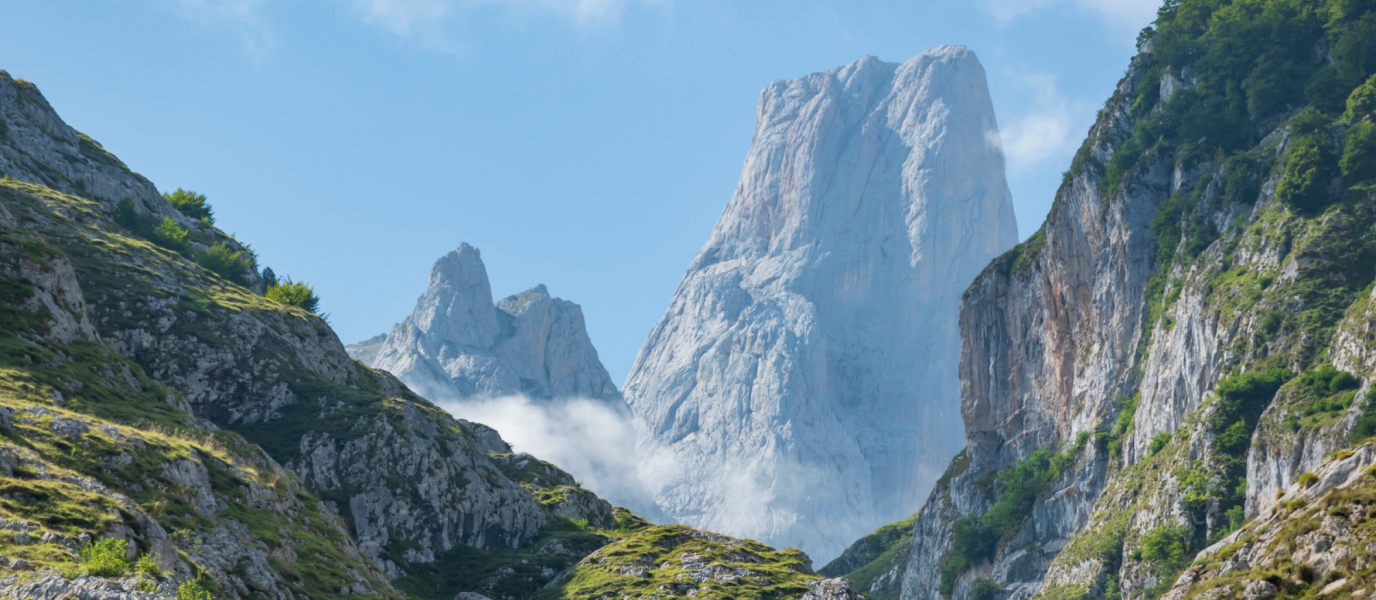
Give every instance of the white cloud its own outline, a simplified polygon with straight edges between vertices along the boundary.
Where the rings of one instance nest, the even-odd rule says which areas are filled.
[[[393,33],[404,36],[410,34],[417,29],[417,25],[431,23],[443,17],[450,7],[446,0],[353,0],[354,9],[364,21],[381,26]]]
[[[587,488],[615,505],[625,506],[644,517],[657,520],[663,519],[642,474],[642,464],[656,464],[655,461],[638,461],[637,436],[632,417],[599,401],[583,399],[538,402],[520,396],[491,399],[435,402],[456,417],[491,426],[516,450],[555,464],[575,477]]]
[[[1009,121],[1000,132],[990,132],[990,143],[1001,144],[1011,173],[1015,175],[1026,172],[1048,161],[1060,160],[1073,153],[1082,133],[1088,126],[1089,107],[1086,103],[1069,100],[1057,90],[1055,76],[1035,73],[1024,73],[1013,80],[1021,83],[1029,100],[1026,104],[1026,111]]]
[[[1069,4],[1080,9],[1091,11],[1098,14],[1111,26],[1135,31],[1151,23],[1161,3],[1160,0],[980,0],[979,5],[1001,25],[1005,25],[1018,18],[1040,10]]]
[[[669,0],[349,0],[355,12],[366,22],[380,26],[397,35],[405,37],[419,37],[432,44],[443,36],[445,22],[481,10],[497,10],[518,21],[551,16],[569,21],[579,28],[615,25],[625,11],[633,4],[662,4]]]
[[[231,30],[240,38],[247,53],[256,60],[261,59],[275,44],[274,36],[259,15],[258,10],[265,0],[175,0],[174,11],[182,17]]]

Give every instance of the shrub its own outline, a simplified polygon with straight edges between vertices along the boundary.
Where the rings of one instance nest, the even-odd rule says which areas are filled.
[[[1307,135],[1296,140],[1288,154],[1289,158],[1283,176],[1276,189],[1276,196],[1279,201],[1296,212],[1313,213],[1323,208],[1328,202],[1328,184],[1332,175],[1330,165],[1331,161],[1326,141],[1319,135]]]
[[[155,243],[173,250],[181,251],[186,248],[186,239],[188,235],[188,231],[169,217],[165,217],[153,231],[152,239]]]
[[[213,600],[213,596],[201,584],[199,579],[193,579],[182,583],[178,588],[176,600]]]
[[[1143,536],[1140,542],[1141,557],[1145,560],[1164,566],[1175,566],[1183,564],[1187,550],[1187,533],[1183,527],[1162,526],[1155,529]]]
[[[1349,440],[1354,443],[1363,440],[1376,434],[1376,387],[1373,387],[1366,395],[1361,406],[1362,416],[1356,420],[1348,435]]]
[[[1352,128],[1344,145],[1343,153],[1339,164],[1341,173],[1351,183],[1376,179],[1376,124],[1370,123],[1362,123]]]
[[[1138,402],[1140,398],[1140,392],[1123,401],[1123,405],[1120,409],[1113,426],[1107,436],[1106,448],[1112,456],[1119,456],[1121,447],[1121,439],[1129,430],[1133,423]]]
[[[222,242],[214,246],[196,258],[197,264],[226,280],[241,284],[247,283],[244,274],[253,267],[252,261],[241,252],[230,248],[227,244]]]
[[[298,307],[312,313],[318,313],[319,305],[319,298],[314,292],[313,287],[303,282],[294,282],[288,277],[266,290],[265,298],[286,305]]]
[[[980,577],[975,579],[972,583],[968,596],[968,600],[993,600],[1001,590],[1002,586],[987,578]]]
[[[1108,577],[1105,587],[1104,596],[1105,600],[1121,600],[1122,596],[1121,588],[1118,579],[1115,575],[1111,574]]]
[[[941,570],[940,592],[948,598],[953,590],[955,581],[966,569],[995,556],[999,544],[1016,534],[1031,513],[1037,497],[1072,465],[1075,456],[1085,445],[1090,437],[1087,431],[1076,435],[1075,444],[1061,453],[1055,453],[1049,448],[1039,448],[1027,458],[999,474],[996,480],[1000,487],[998,496],[993,505],[982,517],[968,516],[954,522],[951,547],[946,555]]]
[[[145,552],[137,561],[134,566],[134,570],[138,573],[144,574],[149,576],[156,580],[160,580],[165,576],[157,563],[157,556]]]
[[[1325,398],[1342,392],[1360,387],[1360,381],[1350,373],[1337,370],[1333,365],[1329,364],[1303,372],[1298,378],[1297,385],[1316,398]]]
[[[1172,432],[1162,432],[1154,437],[1149,444],[1149,454],[1154,455],[1164,448],[1170,441],[1172,437]]]
[[[163,198],[181,213],[193,219],[213,225],[214,221],[213,210],[207,203],[204,195],[179,188],[174,192],[161,194]]]
[[[1236,451],[1237,456],[1250,445],[1250,439],[1260,415],[1270,403],[1281,386],[1293,377],[1293,373],[1283,368],[1270,370],[1246,372],[1221,380],[1215,389],[1216,403],[1215,409],[1208,422],[1210,429],[1217,436],[1224,436],[1237,422],[1243,422],[1243,427],[1235,435],[1246,440],[1246,444],[1236,444],[1226,449]]]
[[[1319,478],[1312,472],[1305,472],[1298,477],[1296,481],[1302,488],[1307,489],[1311,487]]]
[[[1226,516],[1229,522],[1229,533],[1239,530],[1245,523],[1245,512],[1243,506],[1235,506],[1226,511]]]
[[[1251,161],[1247,159],[1246,155],[1239,152],[1225,162],[1223,170],[1225,197],[1231,203],[1252,204],[1257,200],[1261,187],[1261,179],[1253,175]]]
[[[125,540],[106,538],[95,542],[79,550],[80,561],[89,576],[106,577],[121,577],[128,573],[131,565],[127,555],[128,544]]]
[[[1376,75],[1374,75],[1364,83],[1354,89],[1347,99],[1344,117],[1350,121],[1376,116]]]
[[[953,523],[951,547],[941,568],[939,591],[943,596],[950,597],[956,580],[966,569],[973,566],[982,560],[992,559],[997,551],[998,535],[985,528],[979,517],[964,517]]]

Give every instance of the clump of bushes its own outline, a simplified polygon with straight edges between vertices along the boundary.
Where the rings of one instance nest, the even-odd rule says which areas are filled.
[[[227,280],[242,285],[247,283],[245,275],[248,271],[254,268],[254,261],[251,255],[245,257],[246,253],[232,249],[228,244],[223,242],[213,246],[203,253],[196,257],[197,264]]]
[[[193,579],[182,583],[178,588],[177,593],[176,600],[213,600],[211,593],[201,584],[199,579]]]
[[[989,578],[976,578],[972,583],[968,597],[969,600],[994,600],[1003,586],[1001,586],[990,579]]]
[[[1184,560],[1188,549],[1188,531],[1183,527],[1163,526],[1152,530],[1141,538],[1138,551],[1138,559],[1166,566],[1174,566],[1183,567]]]
[[[298,307],[312,313],[318,314],[320,298],[315,293],[313,287],[303,282],[293,282],[289,276],[279,281],[275,281],[266,289],[265,298],[286,305]]]
[[[1149,444],[1149,455],[1154,455],[1168,445],[1172,437],[1172,432],[1162,432],[1153,437],[1153,438]]]
[[[1353,90],[1346,102],[1346,110],[1343,116],[1349,121],[1357,121],[1367,118],[1376,117],[1376,75],[1374,75],[1364,83]]]
[[[1376,435],[1376,386],[1365,395],[1361,406],[1362,416],[1357,419],[1348,435],[1350,441],[1354,443]]]
[[[1261,415],[1282,385],[1293,377],[1293,373],[1283,368],[1259,371],[1246,372],[1223,379],[1215,388],[1216,399],[1214,409],[1208,420],[1209,429],[1215,436],[1215,446],[1231,456],[1241,456],[1249,446],[1252,434]]]
[[[1077,437],[1074,445],[1059,454],[1046,447],[1036,450],[1026,459],[998,474],[995,482],[999,489],[998,497],[991,508],[982,516],[968,516],[958,520],[953,525],[952,546],[945,558],[941,570],[940,592],[948,598],[954,589],[955,580],[966,570],[981,561],[993,559],[999,544],[1015,535],[1030,514],[1037,497],[1072,465],[1076,454],[1085,446],[1089,436],[1088,432],[1081,432]]]
[[[130,569],[131,565],[127,555],[128,545],[126,540],[107,538],[95,542],[78,551],[81,561],[90,576],[107,577],[117,577],[124,576]]]
[[[1133,423],[1135,413],[1140,397],[1140,392],[1124,400],[1113,426],[1104,436],[1106,443],[1106,448],[1111,455],[1116,457],[1120,455],[1122,439],[1130,429]]]
[[[1132,553],[1133,559],[1149,563],[1156,575],[1157,585],[1146,591],[1146,598],[1157,598],[1170,589],[1178,574],[1186,567],[1191,554],[1189,528],[1184,526],[1161,526],[1149,532],[1140,539],[1138,547]]]
[[[178,253],[185,254],[189,251],[188,231],[171,218],[165,217],[160,220],[150,214],[137,212],[131,199],[126,198],[117,203],[114,216],[117,224],[134,234],[144,238],[159,246]]]
[[[1318,480],[1317,475],[1312,472],[1304,472],[1297,478],[1296,483],[1302,488],[1307,489],[1313,486]]]
[[[130,571],[131,563],[127,556],[128,541],[119,539],[107,538],[99,540],[79,549],[76,563],[59,569],[59,574],[68,579],[74,579],[85,576],[100,577],[123,577]]]
[[[1296,212],[1312,214],[1317,212],[1327,205],[1329,200],[1328,185],[1334,174],[1334,157],[1329,143],[1321,133],[1314,133],[1295,140],[1288,154],[1289,159],[1282,177],[1276,189],[1276,199]]]
[[[147,575],[155,580],[160,580],[165,576],[157,563],[157,559],[155,555],[144,553],[136,562],[134,566],[135,572],[145,575]]]
[[[205,195],[178,188],[175,192],[161,194],[164,199],[181,213],[191,218],[202,222],[209,226],[214,224],[213,210],[208,203]]]
[[[1347,178],[1349,183],[1354,183],[1376,179],[1376,124],[1367,122],[1358,124],[1350,129],[1339,164],[1342,175]]]

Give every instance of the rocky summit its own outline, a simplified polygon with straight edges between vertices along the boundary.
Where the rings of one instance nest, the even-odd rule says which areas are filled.
[[[656,502],[679,521],[781,545],[796,545],[829,559],[861,534],[914,512],[960,444],[957,312],[961,292],[990,259],[1017,243],[1017,235],[993,110],[981,64],[969,49],[947,45],[897,65],[868,57],[842,68],[768,86],[760,97],[755,137],[737,189],[638,356],[623,391],[646,433],[641,445],[657,464],[672,463],[677,472],[663,474]]]
[[[435,262],[426,292],[420,297],[411,316],[393,329],[380,344],[374,339],[350,348],[355,358],[370,358],[369,365],[389,372],[426,397],[439,401],[517,395],[524,395],[536,399],[584,398],[600,400],[622,407],[622,397],[603,366],[587,333],[580,306],[551,296],[543,284],[494,303],[481,251],[465,243]]]

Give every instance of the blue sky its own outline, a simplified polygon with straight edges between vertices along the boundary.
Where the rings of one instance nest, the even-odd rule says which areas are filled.
[[[969,45],[985,65],[1009,160],[1008,176],[1023,238],[1040,226],[1071,155],[1128,64],[1136,34],[1155,15],[1156,0],[996,0],[907,2],[836,0],[3,0],[7,26],[0,40],[0,68],[35,82],[68,123],[98,140],[163,190],[185,187],[208,195],[222,228],[254,246],[265,266],[315,285],[334,327],[347,344],[386,330],[409,313],[435,259],[464,241],[480,247],[498,298],[545,282],[553,294],[582,304],[593,340],[615,381],[620,382],[734,189],[751,139],[759,91],[770,82],[837,67],[871,54],[898,63],[940,44]]]

